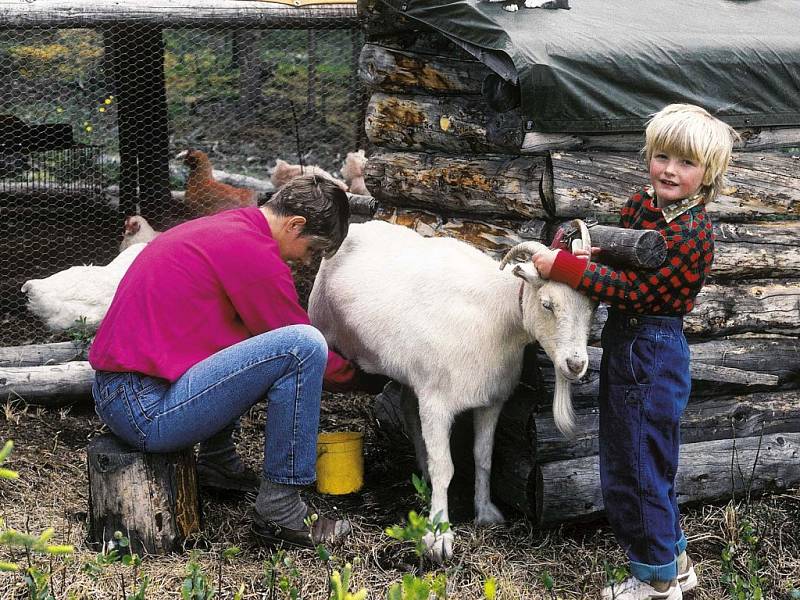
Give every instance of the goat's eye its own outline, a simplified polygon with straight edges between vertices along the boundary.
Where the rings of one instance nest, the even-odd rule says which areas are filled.
[[[552,312],[554,309],[553,305],[551,301],[547,299],[542,299],[541,303],[543,308],[547,310]]]

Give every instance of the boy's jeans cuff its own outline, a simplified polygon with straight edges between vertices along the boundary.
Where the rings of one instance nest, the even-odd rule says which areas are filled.
[[[680,538],[676,544],[676,555],[679,556],[686,550],[688,543],[686,538],[684,534],[682,533]]]
[[[631,561],[630,565],[630,569],[633,576],[642,581],[648,582],[657,581],[671,581],[677,578],[678,573],[677,564],[677,558],[672,561],[664,565],[650,565]]]

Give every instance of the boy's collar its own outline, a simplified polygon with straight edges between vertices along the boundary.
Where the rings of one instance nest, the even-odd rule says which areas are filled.
[[[705,196],[701,191],[680,201],[659,209],[662,213],[667,223],[669,223],[685,212],[703,203]],[[658,203],[653,186],[649,185],[645,189],[646,193],[655,201],[654,206]]]

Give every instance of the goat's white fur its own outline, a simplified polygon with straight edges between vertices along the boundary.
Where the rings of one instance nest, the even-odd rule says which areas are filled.
[[[494,434],[500,410],[519,380],[524,346],[537,339],[556,367],[555,422],[568,435],[574,426],[568,381],[582,377],[588,365],[586,346],[594,304],[564,284],[542,280],[528,259],[535,248],[530,241],[516,257],[525,256],[527,264],[517,264],[512,272],[500,270],[497,262],[464,242],[443,238],[425,238],[401,226],[374,221],[353,226],[335,256],[322,262],[309,301],[310,320],[324,333],[329,345],[359,364],[367,372],[382,373],[413,389],[418,398],[420,425],[432,488],[431,514],[448,519],[447,490],[454,470],[448,445],[450,429],[455,414],[474,408],[475,507],[477,523],[499,522],[503,516],[490,500],[489,485]],[[452,555],[452,532],[426,540],[435,559],[440,561]],[[523,280],[522,310],[518,297]]]

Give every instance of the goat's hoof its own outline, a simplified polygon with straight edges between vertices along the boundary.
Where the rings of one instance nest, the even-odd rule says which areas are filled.
[[[454,535],[450,530],[446,532],[435,536],[430,532],[425,535],[423,539],[428,549],[428,553],[434,562],[439,564],[443,564],[451,559],[453,555],[453,547]]]
[[[503,515],[497,507],[492,503],[487,503],[485,506],[476,507],[476,516],[475,521],[476,525],[485,525],[502,523],[506,520]]]

